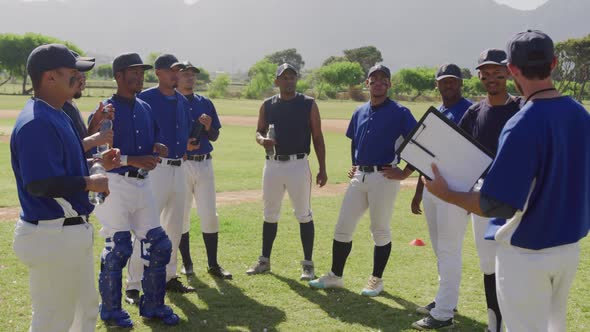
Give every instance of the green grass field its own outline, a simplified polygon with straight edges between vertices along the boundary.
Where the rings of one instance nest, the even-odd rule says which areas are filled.
[[[220,263],[235,275],[233,281],[221,282],[214,280],[205,272],[206,260],[197,222],[193,214],[191,251],[195,260],[197,276],[189,283],[197,288],[197,293],[184,296],[168,295],[167,300],[181,317],[182,322],[178,327],[168,328],[139,318],[137,308],[124,304],[136,323],[136,331],[294,331],[411,331],[410,324],[421,317],[414,313],[415,308],[431,301],[437,289],[437,279],[434,256],[428,239],[426,225],[422,217],[411,215],[408,208],[413,193],[409,190],[402,190],[397,201],[392,223],[393,245],[392,255],[384,276],[385,291],[382,297],[368,298],[358,295],[372,269],[372,242],[368,228],[368,216],[364,217],[355,234],[353,250],[345,268],[345,290],[315,291],[299,280],[299,262],[302,258],[297,223],[291,214],[289,203],[285,203],[272,258],[272,273],[259,276],[246,276],[244,272],[259,254],[261,239],[261,203],[241,204],[219,208],[221,224],[220,247]],[[25,331],[30,321],[30,304],[26,269],[15,257],[11,247],[13,222],[0,223],[0,240],[3,255],[0,261],[0,331]],[[468,230],[465,238],[463,275],[456,331],[482,331],[487,318],[481,277],[471,231]],[[338,196],[312,200],[316,228],[315,262],[317,274],[326,272],[330,267],[333,230],[342,198]],[[587,239],[582,242],[582,257],[578,274],[570,294],[568,316],[568,331],[588,331],[590,327],[590,306],[587,301],[590,296],[590,244]],[[416,237],[426,240],[427,247],[414,247],[407,244]],[[102,245],[102,239],[97,236],[95,240],[96,266]],[[100,321],[96,324],[98,331],[109,331]]]

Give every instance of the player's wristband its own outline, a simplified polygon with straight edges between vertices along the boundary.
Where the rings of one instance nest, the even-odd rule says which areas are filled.
[[[121,155],[120,158],[120,163],[122,166],[126,166],[128,165],[127,162],[128,156],[126,155]]]

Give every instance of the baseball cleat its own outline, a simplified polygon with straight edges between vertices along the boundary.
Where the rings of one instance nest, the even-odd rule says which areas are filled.
[[[343,278],[337,276],[331,271],[317,279],[309,281],[309,287],[319,289],[336,288],[343,288]]]
[[[163,304],[155,307],[145,307],[143,300],[143,296],[141,302],[140,307],[140,316],[150,319],[157,319],[162,321],[166,325],[176,325],[179,323],[180,319],[173,311],[169,306]]]
[[[166,283],[166,291],[169,292],[181,293],[183,294],[187,293],[196,292],[195,288],[193,287],[184,285],[179,279],[180,278],[173,278]]]
[[[140,299],[140,294],[139,290],[135,290],[133,289],[131,290],[126,290],[125,295],[125,301],[130,304],[135,305],[139,305]]]
[[[101,320],[103,320],[105,324],[110,327],[133,328],[133,322],[130,317],[127,311],[121,309],[109,310],[105,310],[101,302],[99,306],[100,316]]]
[[[436,304],[434,301],[428,304],[428,305],[416,308],[416,312],[420,314],[427,315],[429,315],[431,310],[435,308]],[[454,314],[455,313],[459,312],[458,311],[457,308],[453,309]]]
[[[260,256],[258,260],[253,266],[249,268],[246,272],[249,275],[261,274],[262,273],[269,272],[271,268],[270,262],[269,258],[264,257]]]
[[[313,261],[304,260],[301,262],[302,268],[302,273],[300,277],[300,280],[304,280],[309,281],[313,280],[315,277],[314,266]]]
[[[233,277],[231,273],[225,270],[220,266],[218,265],[219,266],[211,267],[208,269],[208,273],[213,276],[220,279],[224,279],[231,280]]]
[[[183,265],[181,269],[181,273],[185,275],[190,276],[195,275],[192,265],[186,266]]]
[[[382,278],[374,277],[376,276],[371,276],[368,280],[367,285],[362,289],[361,294],[362,295],[372,297],[377,296],[379,295],[382,290],[383,292],[384,287]]]
[[[438,320],[429,315],[428,316],[420,320],[413,323],[412,327],[419,330],[430,330],[449,329],[454,326],[453,318],[443,321]]]

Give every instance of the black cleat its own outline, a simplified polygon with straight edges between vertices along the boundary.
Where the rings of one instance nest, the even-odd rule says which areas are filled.
[[[225,270],[220,266],[218,265],[219,266],[211,267],[207,270],[209,274],[220,279],[224,279],[231,280],[233,277],[231,273]]]
[[[126,290],[125,295],[125,301],[130,304],[135,305],[139,305],[140,299],[140,294],[139,290],[135,290],[131,289],[133,290]]]
[[[186,286],[181,282],[179,278],[174,278],[172,279],[166,283],[166,291],[168,292],[183,293],[181,294],[196,292],[195,288],[190,286]]]

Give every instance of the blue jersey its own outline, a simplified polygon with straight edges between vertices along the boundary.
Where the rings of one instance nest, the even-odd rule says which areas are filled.
[[[507,242],[518,247],[536,250],[574,243],[587,235],[590,227],[590,116],[584,107],[569,97],[560,97],[548,99],[537,99],[528,103],[506,123],[500,137],[498,152],[481,190],[483,194],[520,210],[507,224],[499,220],[494,220],[487,233],[493,233],[496,240]]]
[[[114,95],[103,103],[106,104],[112,104],[116,111],[116,115],[113,124],[113,147],[120,149],[121,155],[136,156],[151,155],[158,133],[158,127],[154,119],[150,106],[139,98],[129,99]],[[137,168],[132,166],[124,166],[108,171],[114,173],[124,173],[130,170],[137,170]]]
[[[192,97],[188,96],[189,103],[190,125],[191,130],[198,122],[199,117],[204,113],[212,118],[211,127],[218,130],[221,128],[221,124],[215,108],[212,102],[206,97],[195,94]],[[202,131],[199,139],[200,145],[199,150],[187,151],[187,155],[201,155],[209,153],[213,151],[213,147],[206,132]]]
[[[24,221],[50,220],[81,215],[87,215],[91,213],[94,207],[88,200],[88,192],[82,191],[62,198],[38,197],[33,196],[27,192],[26,186],[35,181],[58,177],[89,176],[87,162],[84,156],[83,146],[70,118],[61,110],[57,110],[42,100],[32,99],[27,102],[17,119],[12,134],[10,143],[12,168],[15,175],[19,199],[22,209],[20,216]]]
[[[456,124],[458,124],[467,110],[472,104],[471,101],[465,98],[461,98],[460,100],[450,107],[448,108],[441,104],[438,109],[441,113]]]
[[[138,95],[138,98],[146,102],[150,106],[159,130],[156,140],[168,147],[168,158],[174,159],[178,159],[183,157],[186,151],[190,130],[189,106],[186,98],[177,92],[172,96],[164,96],[156,86],[145,90]]]
[[[385,165],[399,162],[395,153],[396,149],[400,146],[404,138],[408,136],[417,123],[410,110],[388,98],[381,105],[371,106],[370,102],[364,104],[357,108],[352,117],[346,134],[352,141],[354,150],[352,160],[353,165]]]

